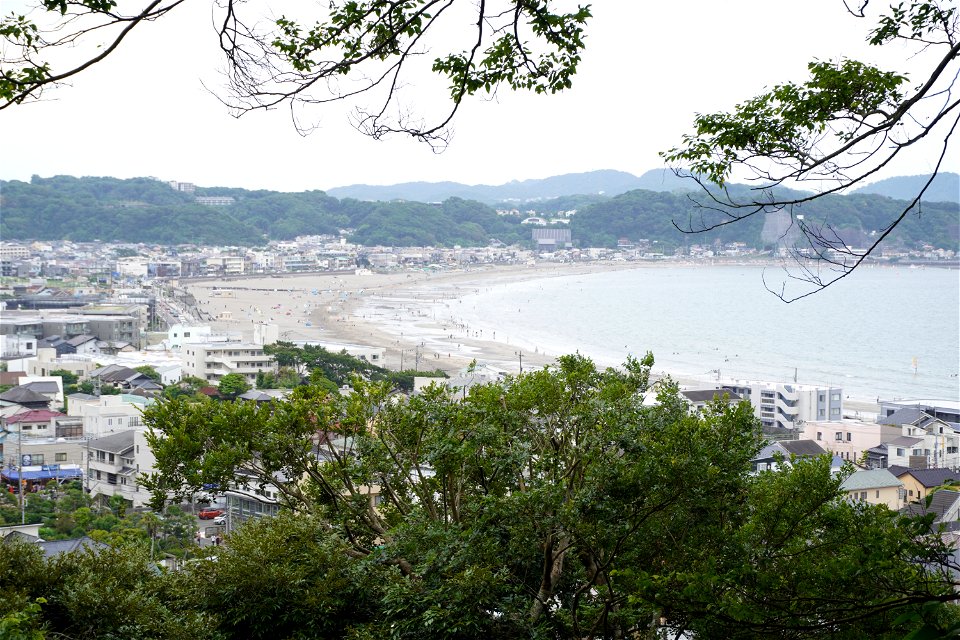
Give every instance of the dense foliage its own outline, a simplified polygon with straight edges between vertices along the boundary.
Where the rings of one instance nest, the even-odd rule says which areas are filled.
[[[52,240],[135,242],[171,244],[218,244],[257,245],[269,239],[283,240],[302,235],[337,234],[344,229],[352,229],[351,240],[363,245],[432,246],[484,246],[494,238],[509,245],[529,239],[529,230],[520,227],[519,219],[498,216],[493,209],[480,203],[453,198],[439,204],[404,202],[367,202],[331,198],[318,191],[287,193],[223,188],[197,189],[195,196],[233,196],[236,202],[230,206],[206,206],[194,203],[194,196],[171,189],[166,183],[151,179],[76,178],[62,176],[46,179],[35,177],[28,183],[16,181],[1,182],[3,215],[0,224],[0,234],[5,238]]]
[[[949,548],[929,531],[929,520],[904,519],[886,509],[843,500],[828,460],[797,461],[774,472],[750,474],[750,462],[763,441],[749,407],[716,403],[702,413],[691,411],[672,386],[648,387],[652,358],[628,362],[623,370],[598,371],[588,359],[568,355],[557,366],[462,392],[435,387],[409,400],[390,396],[388,384],[359,385],[349,397],[300,386],[287,401],[268,404],[159,402],[145,412],[159,472],[144,480],[160,506],[172,494],[189,493],[202,485],[274,484],[289,514],[239,530],[217,559],[172,577],[163,605],[206,618],[221,637],[490,638],[585,638],[685,636],[701,638],[903,638],[912,628],[932,630],[955,624]],[[18,602],[48,594],[38,590],[20,595]]]
[[[45,540],[64,540],[87,536],[101,542],[113,544],[123,543],[141,547],[156,555],[164,553],[182,555],[186,548],[191,547],[195,530],[194,519],[175,505],[168,506],[162,515],[128,510],[123,499],[118,496],[98,501],[91,499],[79,482],[67,482],[61,485],[52,481],[47,487],[37,492],[25,493],[23,520],[28,524],[40,524],[40,536]],[[22,523],[18,495],[4,492],[0,497],[0,525],[13,525]]]
[[[377,382],[386,380],[395,388],[405,392],[413,391],[414,377],[447,377],[441,370],[427,371],[418,371],[412,370],[394,371],[373,364],[366,360],[352,356],[345,351],[335,352],[330,351],[321,346],[307,344],[301,347],[289,342],[279,341],[270,345],[265,345],[264,352],[273,356],[281,368],[289,368],[308,379],[311,384],[323,384],[323,380],[333,384],[333,389],[352,384],[356,378]]]
[[[714,227],[729,219],[732,210],[715,201],[708,207],[691,199],[688,194],[644,191],[631,191],[604,202],[585,207],[571,221],[573,236],[581,246],[614,246],[619,237],[631,240],[647,239],[668,247],[725,242],[742,242],[757,249],[775,247],[801,232],[795,226],[788,230],[791,217],[781,211],[743,218],[735,224],[697,233],[681,233],[678,229]],[[826,196],[794,208],[793,215],[803,215],[808,224],[829,225],[853,247],[864,247],[887,228],[889,217],[903,207],[903,202],[876,195],[855,194],[847,196]],[[887,239],[888,246],[913,248],[923,244],[955,250],[960,242],[960,205],[949,203],[926,203],[919,214],[907,217]],[[727,192],[735,194],[746,190],[734,185]]]
[[[198,189],[197,194],[235,197],[235,204],[227,207],[200,206],[190,197],[152,179],[60,178],[34,178],[29,184],[15,181],[0,183],[4,215],[0,219],[0,235],[9,239],[58,239],[169,243],[258,244],[268,239],[285,240],[301,235],[336,234],[349,228],[351,241],[364,245],[411,246],[484,246],[494,239],[507,244],[530,244],[530,228],[519,224],[522,217],[498,215],[490,206],[453,197],[441,203],[339,201],[318,191],[287,193],[221,188]],[[648,240],[668,249],[695,243],[738,242],[757,248],[776,246],[786,226],[781,214],[751,217],[735,225],[700,234],[683,234],[674,226],[709,225],[726,215],[725,210],[713,211],[694,204],[686,193],[634,190],[612,198],[585,196],[560,198],[531,206],[539,214],[578,209],[570,224],[577,247],[615,247],[619,239]],[[856,194],[821,198],[793,211],[812,221],[822,221],[836,228],[854,246],[865,244],[884,230],[890,215],[904,203],[877,195]],[[911,248],[922,242],[944,248],[955,248],[960,241],[960,206],[948,203],[926,203],[919,214],[907,217],[888,241]]]

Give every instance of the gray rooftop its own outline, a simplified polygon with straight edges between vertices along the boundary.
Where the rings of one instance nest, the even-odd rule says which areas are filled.
[[[885,443],[892,446],[909,447],[919,443],[923,442],[922,438],[911,437],[907,436],[902,436],[889,441]]]
[[[134,430],[125,430],[89,441],[89,449],[105,451],[113,453],[122,453],[130,449],[134,446]]]
[[[908,469],[896,474],[899,477],[910,475],[926,488],[940,486],[952,481],[960,481],[960,473],[948,469],[938,468],[930,468],[926,469]]]
[[[722,389],[718,390],[700,390],[684,391],[680,393],[692,402],[710,402],[719,397],[721,399],[727,396],[729,401],[734,402],[741,400],[741,396],[737,393]]]
[[[894,425],[899,426],[905,424],[914,424],[926,413],[917,407],[906,407],[897,410],[893,414],[884,417],[878,418],[877,422],[880,424]]]
[[[798,456],[814,456],[826,454],[828,452],[813,440],[795,440],[793,441],[781,441],[779,444],[790,454]]]
[[[49,398],[23,385],[8,390],[0,395],[0,400],[11,402],[18,404],[29,403],[50,403]]]

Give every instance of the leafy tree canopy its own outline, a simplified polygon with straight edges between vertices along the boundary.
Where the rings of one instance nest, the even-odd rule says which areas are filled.
[[[229,397],[235,397],[244,393],[250,389],[250,384],[242,374],[236,373],[231,373],[223,376],[220,380],[218,386],[218,390],[220,394]]]
[[[145,411],[158,472],[140,481],[153,491],[157,505],[213,482],[223,487],[276,485],[281,503],[295,515],[239,532],[229,560],[203,567],[207,597],[198,597],[207,616],[222,606],[233,612],[221,623],[249,637],[266,637],[268,620],[291,636],[306,625],[341,625],[356,637],[453,637],[645,637],[659,632],[693,637],[902,638],[909,630],[947,624],[954,610],[943,604],[954,599],[950,548],[930,533],[930,521],[904,519],[886,509],[843,500],[828,460],[796,461],[778,471],[752,474],[750,461],[763,442],[748,404],[732,407],[718,401],[703,413],[690,411],[673,386],[649,387],[650,357],[602,372],[581,356],[567,356],[552,367],[460,393],[435,386],[410,399],[392,397],[385,383],[358,384],[349,397],[302,385],[285,402],[192,404],[164,400]],[[339,612],[331,621],[293,613],[315,584],[317,608]],[[282,537],[295,550],[281,557],[274,552]],[[260,558],[261,571],[243,571],[249,558]],[[243,594],[256,590],[261,606]]]

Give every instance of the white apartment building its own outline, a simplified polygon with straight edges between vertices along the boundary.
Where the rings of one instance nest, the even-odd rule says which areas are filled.
[[[168,335],[166,343],[168,349],[175,351],[180,351],[184,344],[211,342],[212,328],[208,325],[186,325],[178,323],[170,326],[168,330]]]
[[[798,384],[734,380],[728,383],[721,384],[720,388],[739,394],[743,398],[749,400],[754,407],[755,415],[764,426],[768,426],[793,429],[802,427],[803,423],[810,421],[837,421],[843,418],[843,394],[841,388]]]
[[[86,396],[82,394],[72,394],[69,398],[67,415],[81,417],[83,421],[84,432],[88,437],[98,438],[114,432],[128,430],[142,425],[142,412],[151,401],[143,397],[129,394],[94,396]]]
[[[245,273],[245,256],[220,255],[206,258],[205,263],[207,267],[219,272],[229,275],[236,275]]]
[[[262,345],[250,343],[234,342],[185,344],[180,352],[183,365],[183,375],[202,378],[216,385],[224,375],[235,373],[243,375],[251,385],[255,384],[257,373],[277,372],[277,366],[272,356],[265,354]]]
[[[0,354],[4,357],[20,357],[34,355],[37,353],[37,339],[31,335],[0,335]]]
[[[145,441],[145,429],[128,429],[89,441],[87,447],[86,487],[92,497],[119,495],[136,507],[141,507],[149,502],[151,494],[138,484],[139,474],[153,472],[155,459]]]

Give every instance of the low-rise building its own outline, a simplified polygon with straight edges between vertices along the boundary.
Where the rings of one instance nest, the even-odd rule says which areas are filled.
[[[112,433],[142,426],[142,412],[152,401],[141,396],[129,394],[94,396],[87,396],[83,394],[74,394],[69,396],[68,415],[82,419],[85,432],[88,436],[96,438]]]
[[[153,471],[152,455],[145,443],[144,429],[129,429],[88,441],[87,460],[86,487],[92,497],[105,496],[103,497],[119,496],[136,507],[145,506],[149,501],[152,495],[138,484],[138,474]],[[142,457],[138,463],[138,455]]]
[[[893,510],[899,510],[904,506],[906,496],[903,482],[895,476],[887,469],[871,469],[869,470],[858,470],[845,479],[840,488],[846,494],[849,499],[875,505],[882,504]]]
[[[939,487],[960,483],[960,472],[949,469],[913,469],[896,466],[887,469],[902,482],[906,491],[906,502],[919,502],[925,500],[928,495]]]
[[[273,357],[264,353],[263,345],[237,342],[227,342],[225,343],[204,343],[184,345],[181,351],[181,357],[183,364],[183,375],[197,377],[215,384],[225,375],[237,373],[243,376],[252,385],[256,384],[257,373],[277,373],[277,366]]]
[[[901,430],[896,427],[865,422],[858,420],[843,419],[838,421],[810,421],[803,424],[801,437],[815,441],[827,450],[845,460],[853,462],[860,462],[868,450],[900,436]]]

